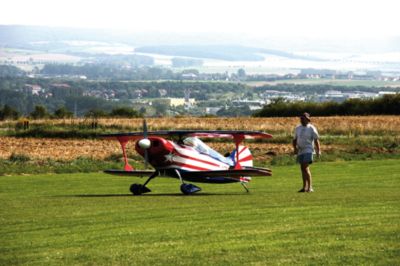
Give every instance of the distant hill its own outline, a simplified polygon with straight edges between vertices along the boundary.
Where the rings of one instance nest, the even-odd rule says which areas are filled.
[[[217,59],[229,61],[260,61],[264,60],[264,56],[259,55],[260,49],[247,47],[237,46],[211,45],[193,46],[185,45],[175,46],[167,45],[165,46],[151,46],[139,47],[134,50],[137,52],[166,55],[177,56],[193,57],[198,58],[202,58]]]
[[[197,45],[190,43],[190,39],[194,36],[189,36],[187,41],[184,36],[176,35],[175,44],[171,45],[171,37],[166,34],[135,33],[131,34],[117,31],[94,29],[81,29],[54,27],[36,26],[18,26],[0,25],[0,47],[18,48],[34,50],[58,52],[77,52],[73,47],[69,47],[66,41],[102,42],[111,43],[121,43],[138,47],[134,50],[137,52],[186,57],[216,59],[230,61],[263,61],[265,56],[272,55],[296,59],[318,60],[318,58],[306,57],[296,55],[279,50],[259,48],[222,42],[217,44],[203,44],[200,40]],[[156,43],[162,45],[153,45]]]
[[[372,36],[365,40],[316,39],[293,37],[278,38],[261,36],[248,38],[233,34],[199,33],[138,32],[133,32],[105,29],[89,29],[58,27],[11,25],[0,25],[0,47],[18,48],[59,53],[79,53],[76,48],[68,45],[66,41],[117,43],[135,47],[137,52],[167,55],[180,57],[204,58],[231,61],[261,61],[270,56],[278,56],[290,59],[299,59],[313,61],[323,61],[314,53],[305,55],[304,51],[311,52],[322,51],[336,53],[354,52],[356,54],[373,52],[378,53],[399,52],[400,36],[383,39],[376,38]]]
[[[308,60],[319,61],[319,58],[308,56],[301,56],[286,52],[277,50],[233,45],[161,45],[157,46],[149,46],[139,47],[134,50],[137,52],[166,55],[177,56],[181,56],[201,58],[217,59],[229,61],[263,61],[266,56],[271,55],[295,59],[304,59]]]

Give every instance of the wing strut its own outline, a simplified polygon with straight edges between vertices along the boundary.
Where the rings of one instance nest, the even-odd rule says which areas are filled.
[[[124,170],[127,171],[133,171],[134,169],[129,163],[127,158],[126,147],[126,146],[129,141],[129,137],[125,136],[118,136],[117,138],[121,146],[123,154],[124,160]]]
[[[233,134],[233,136],[236,148],[236,165],[235,163],[234,169],[242,169],[242,167],[239,162],[239,146],[240,144],[245,138],[244,134]]]

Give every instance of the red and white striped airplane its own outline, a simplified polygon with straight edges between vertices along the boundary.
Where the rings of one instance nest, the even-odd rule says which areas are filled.
[[[122,149],[125,164],[123,170],[106,170],[105,173],[117,175],[146,176],[150,176],[144,184],[132,184],[130,190],[134,195],[138,195],[152,191],[145,186],[156,176],[166,176],[180,179],[181,183],[181,191],[185,194],[192,194],[201,190],[199,187],[185,182],[186,181],[204,183],[225,183],[240,182],[247,191],[248,190],[245,184],[251,180],[251,176],[271,176],[271,170],[266,168],[253,167],[253,158],[250,151],[247,147],[240,145],[244,139],[253,139],[272,138],[270,134],[254,131],[207,131],[202,130],[194,131],[187,130],[175,131],[159,131],[147,132],[147,127],[144,121],[144,132],[122,133],[102,135],[104,139],[115,139],[119,141]],[[145,164],[150,163],[155,169],[154,171],[144,170],[135,170],[128,162],[126,150],[126,146],[129,141],[136,141],[135,148],[138,153],[145,158]],[[233,152],[226,156],[222,155],[205,144],[200,138],[233,138],[236,147]],[[166,137],[177,137],[178,141],[167,140]]]

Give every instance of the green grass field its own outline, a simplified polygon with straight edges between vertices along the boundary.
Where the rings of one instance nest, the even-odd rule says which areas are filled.
[[[0,176],[0,265],[13,265],[18,264],[41,265],[79,264],[90,265],[206,265],[332,264],[400,265],[400,160],[379,160],[375,161],[364,161],[317,163],[313,167],[315,193],[297,193],[301,183],[297,166],[282,166],[273,168],[274,176],[266,178],[254,178],[250,185],[252,193],[246,194],[240,184],[218,185],[200,184],[204,191],[192,196],[180,195],[178,180],[162,178],[153,180],[149,185],[153,192],[139,197],[131,196],[128,192],[129,184],[145,179],[108,176],[99,173],[19,176]]]

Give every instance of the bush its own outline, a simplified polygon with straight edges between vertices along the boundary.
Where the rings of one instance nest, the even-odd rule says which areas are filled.
[[[12,153],[9,158],[9,161],[14,162],[26,162],[30,161],[30,157],[26,155],[22,154],[18,154]]]
[[[14,120],[19,118],[19,113],[13,108],[7,105],[6,105],[1,109],[0,110],[0,120],[12,119]]]
[[[73,115],[73,113],[69,111],[66,107],[62,107],[60,108],[56,110],[55,109],[54,116],[56,118],[71,118]]]
[[[115,108],[111,111],[110,116],[113,117],[122,117],[133,118],[140,117],[139,113],[135,110],[131,108],[127,107],[122,107],[118,108]]]
[[[34,119],[42,119],[48,117],[49,117],[49,115],[46,108],[45,107],[41,105],[36,105],[34,111],[30,113],[30,117]]]
[[[100,109],[92,109],[88,111],[85,115],[85,117],[90,118],[94,118],[107,117],[107,113],[104,111]]]

